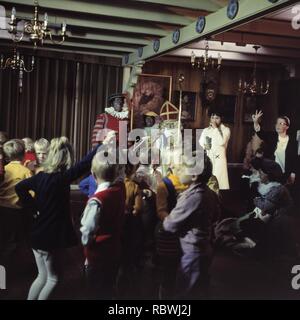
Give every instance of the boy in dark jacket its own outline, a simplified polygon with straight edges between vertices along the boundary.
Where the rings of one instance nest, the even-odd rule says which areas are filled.
[[[178,170],[178,175],[181,183],[189,186],[188,189],[181,193],[177,201],[176,206],[164,220],[163,225],[165,230],[179,235],[182,254],[177,274],[176,289],[178,298],[199,298],[199,294],[203,285],[208,283],[209,277],[209,269],[212,258],[212,248],[211,244],[212,228],[213,221],[218,214],[218,207],[215,193],[206,186],[211,174],[208,174],[207,169],[210,168],[208,160],[204,158],[203,154],[196,154],[194,158],[189,159],[185,158],[180,170]]]

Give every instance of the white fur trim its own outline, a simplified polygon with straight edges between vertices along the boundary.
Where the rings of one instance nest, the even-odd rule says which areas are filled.
[[[108,107],[110,108],[105,108],[105,112],[110,115],[116,118],[121,119],[128,119],[128,111],[126,111],[116,112],[114,108],[112,107]]]

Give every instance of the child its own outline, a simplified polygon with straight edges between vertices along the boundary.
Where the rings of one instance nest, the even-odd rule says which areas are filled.
[[[36,160],[35,173],[37,174],[38,172],[42,170],[42,166],[46,159],[49,151],[49,147],[50,145],[48,140],[44,138],[41,138],[34,143],[34,148],[36,156]]]
[[[175,283],[178,264],[180,260],[181,252],[178,235],[165,231],[162,226],[163,221],[170,213],[176,205],[178,194],[186,190],[187,186],[182,184],[176,174],[176,166],[172,165],[168,175],[164,178],[157,188],[156,202],[157,214],[160,221],[156,229],[156,256],[160,272],[159,299],[167,299],[174,298]]]
[[[125,168],[125,181],[126,195],[125,216],[123,234],[123,241],[121,274],[119,280],[119,289],[121,293],[126,291],[127,295],[131,290],[134,283],[134,274],[141,261],[143,249],[143,227],[141,217],[143,203],[142,200],[142,192],[137,183],[133,179],[137,166],[128,163]]]
[[[4,154],[9,162],[5,167],[5,176],[3,181],[0,185],[0,215],[1,219],[0,226],[1,230],[0,231],[0,251],[4,257],[10,257],[11,253],[16,249],[17,243],[21,241],[23,218],[23,210],[19,203],[19,198],[15,191],[15,186],[21,181],[32,176],[30,170],[22,165],[22,162],[24,157],[25,149],[22,140],[18,140],[14,139],[7,142],[3,145]]]
[[[144,243],[145,251],[151,255],[153,254],[154,246],[154,232],[157,221],[155,202],[156,192],[157,186],[161,181],[161,174],[159,170],[155,165],[151,164],[151,154],[150,150],[146,149],[142,149],[139,157],[140,163],[138,168],[134,176],[134,179],[138,184],[142,191],[143,197],[143,211],[141,216],[143,225],[144,239]]]
[[[288,190],[282,183],[283,172],[279,164],[272,160],[261,158],[254,158],[251,163],[254,169],[258,170],[260,181],[257,190],[259,195],[253,199],[254,206],[255,220],[251,218],[240,223],[243,233],[257,243],[255,250],[259,254],[273,256],[279,253],[286,253],[289,251],[295,253],[295,243],[297,242],[292,240],[292,234],[288,217],[293,208],[293,201]]]
[[[124,218],[126,193],[124,183],[120,181],[114,183],[119,173],[118,169],[118,165],[113,165],[101,160],[96,155],[93,160],[92,165],[92,173],[97,182],[98,186],[96,192],[89,200],[83,214],[81,222],[82,226],[80,230],[82,234],[81,241],[84,246],[84,251],[86,258],[86,268],[90,292],[93,299],[111,299],[113,296],[113,290],[119,266],[121,254],[121,236]]]
[[[36,218],[33,223],[31,235],[31,242],[39,273],[31,287],[28,296],[28,300],[48,300],[58,283],[59,277],[57,268],[60,263],[60,256],[64,248],[67,248],[75,245],[77,241],[72,222],[69,205],[70,201],[70,184],[89,170],[91,165],[92,158],[96,154],[97,148],[88,154],[84,159],[73,167],[73,149],[66,137],[52,139],[47,159],[43,164],[43,171],[32,177],[19,183],[16,187],[16,191],[23,203],[27,206],[35,209],[37,213]],[[35,191],[35,199],[29,194],[29,190]]]
[[[209,280],[209,268],[212,258],[212,253],[211,240],[213,219],[218,214],[218,208],[216,205],[216,194],[206,186],[210,175],[206,173],[208,165],[207,160],[202,161],[200,157],[196,155],[196,158],[188,160],[186,158],[182,165],[178,171],[178,175],[181,183],[189,186],[178,198],[176,206],[164,220],[163,226],[166,231],[177,233],[180,239],[182,254],[177,274],[176,286],[177,296],[183,298],[188,298],[197,297],[200,292],[201,286],[207,284]]]
[[[25,145],[25,154],[23,162],[23,164],[33,172],[34,172],[34,168],[36,164],[37,158],[36,160],[36,155],[34,149],[34,144],[32,139],[27,137],[22,139]]]

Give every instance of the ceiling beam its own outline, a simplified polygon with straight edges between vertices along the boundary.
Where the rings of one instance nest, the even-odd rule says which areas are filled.
[[[81,48],[81,51],[93,49],[91,50],[108,51],[115,52],[119,54],[126,53],[134,52],[137,48],[119,46],[117,45],[109,45],[93,43],[87,43],[89,42],[84,43],[76,41],[72,41],[72,39],[67,39],[63,42],[64,43],[59,45],[60,48],[71,47]],[[52,44],[51,41],[45,41],[44,46],[54,46],[57,44]],[[23,38],[22,43],[31,43],[29,39],[30,38]],[[41,47],[43,46],[39,46],[39,48]]]
[[[195,10],[203,10],[213,12],[221,8],[221,5],[213,2],[209,0],[200,0],[202,1],[196,0],[131,0],[132,2],[145,3],[152,3],[167,6],[173,6],[177,7],[190,9]]]
[[[260,20],[248,23],[237,28],[234,30],[245,32],[257,33],[275,35],[280,35],[284,36],[288,35],[290,37],[300,37],[300,35],[299,30],[296,30],[292,28],[291,21],[280,21],[264,19],[260,19]]]
[[[93,43],[95,44],[77,42],[71,41],[71,38],[70,40],[66,40],[63,44],[63,46],[74,46],[82,48],[90,49],[103,50],[107,50],[121,52],[132,52],[136,51],[136,49],[131,47],[126,47],[114,45],[109,45],[99,44]],[[51,42],[48,43],[51,45]]]
[[[120,44],[122,43],[130,45],[131,44],[135,46],[142,45],[146,45],[150,43],[150,41],[138,38],[130,37],[126,37],[111,35],[106,35],[94,33],[86,32],[88,33],[82,33],[80,36],[78,33],[74,32],[67,32],[68,39],[70,40],[72,39],[80,41],[82,39],[88,41],[88,40],[97,41],[110,42],[114,42]]]
[[[107,51],[103,52],[99,51],[85,50],[84,48],[70,47],[64,47],[63,49],[59,46],[51,46],[45,45],[41,47],[38,48],[37,51],[34,51],[32,45],[28,44],[23,44],[20,48],[20,50],[25,49],[29,55],[35,54],[39,55],[39,51],[46,52],[56,52],[61,54],[66,53],[77,55],[77,59],[81,59],[83,54],[83,56],[84,56],[88,55],[93,56],[116,58],[120,59],[120,63],[123,55],[122,53],[116,54],[118,53],[112,53]],[[12,52],[13,47],[8,47],[12,43],[3,42],[5,41],[0,41],[0,43],[1,53],[6,52]]]
[[[39,0],[39,6],[41,11],[49,9],[74,13],[89,14],[111,18],[117,18],[129,20],[144,21],[158,23],[168,22],[169,23],[183,26],[192,23],[192,18],[184,17],[174,14],[157,10],[145,10],[144,6],[139,7],[135,6],[129,7],[127,2],[122,5],[107,4],[91,2],[67,0],[62,1],[60,0]],[[33,6],[28,0],[9,0],[10,5],[22,5]]]
[[[297,2],[293,0],[280,0],[274,4],[269,1],[253,0],[239,0],[239,11],[235,19],[231,20],[227,17],[227,6],[217,11],[206,16],[206,26],[202,34],[197,33],[196,28],[196,21],[189,25],[180,29],[180,38],[177,44],[173,44],[172,39],[172,33],[160,40],[160,45],[159,50],[155,52],[152,44],[144,47],[143,53],[140,57],[137,52],[129,55],[128,64],[130,65],[142,60],[148,60],[155,57],[164,54],[177,48],[182,47],[190,43],[210,35],[221,33],[248,22],[259,18],[284,7]],[[125,56],[123,61],[125,65]]]
[[[290,48],[299,50],[300,46],[300,38],[291,38],[284,36],[279,36],[281,37],[276,36],[260,34],[256,34],[232,31],[229,31],[224,33],[213,36],[212,39],[223,42],[230,42],[244,44],[255,44],[263,46],[275,47],[282,48]]]
[[[102,21],[97,20],[92,17],[90,19],[86,19],[78,17],[72,17],[72,15],[69,16],[65,14],[49,14],[48,17],[49,25],[58,25],[66,21],[68,31],[68,26],[72,28],[72,26],[77,27],[93,29],[100,30],[107,30],[112,32],[123,33],[121,32],[128,33],[154,36],[158,37],[162,37],[167,35],[169,31],[153,26],[147,26],[139,25],[132,23],[126,23]],[[24,10],[25,8],[24,6],[21,11],[17,9],[17,17],[23,19],[28,20],[32,19],[32,8],[28,7],[28,10]],[[11,13],[10,9],[8,10],[6,4],[6,15],[9,19]]]

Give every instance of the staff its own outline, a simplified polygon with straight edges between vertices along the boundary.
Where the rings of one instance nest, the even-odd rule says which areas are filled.
[[[179,79],[179,87],[180,91],[179,102],[179,108],[178,125],[178,140],[179,140],[181,133],[181,123],[182,107],[182,85],[184,81],[184,75],[182,74],[180,74]]]

